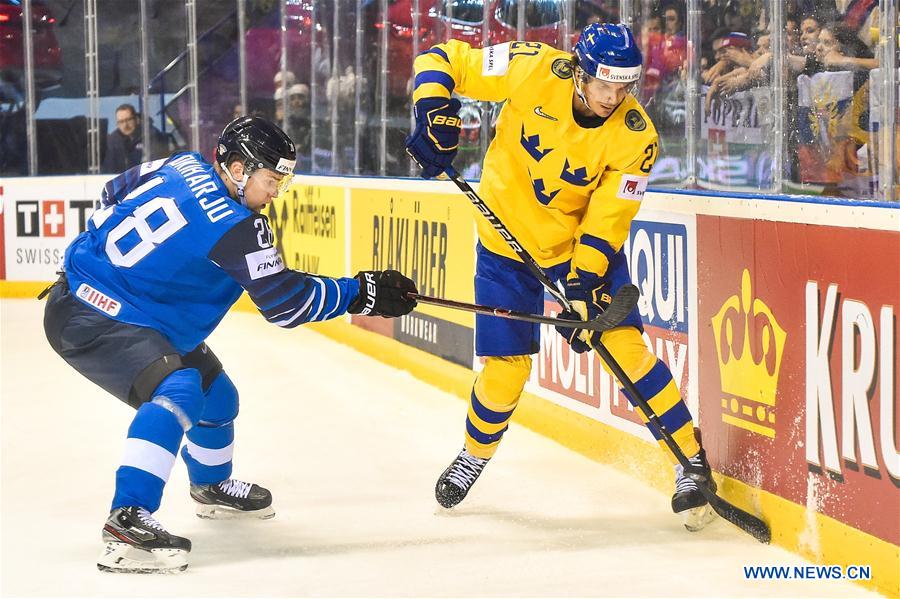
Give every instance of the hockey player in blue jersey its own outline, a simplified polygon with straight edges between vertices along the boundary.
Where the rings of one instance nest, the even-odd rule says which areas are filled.
[[[168,572],[186,569],[190,540],[169,533],[152,515],[160,506],[162,493],[184,436],[187,440],[181,449],[198,515],[206,518],[273,517],[271,492],[258,485],[232,479],[233,422],[238,413],[238,392],[205,340],[245,289],[267,321],[287,328],[348,313],[388,317],[405,316],[416,304],[405,293],[416,290],[413,282],[396,271],[364,271],[349,279],[315,276],[288,269],[274,246],[267,218],[258,212],[289,185],[295,163],[295,146],[279,127],[259,117],[240,117],[225,127],[217,145],[213,166],[196,153],[183,153],[134,167],[105,184],[100,208],[91,216],[87,228],[66,250],[63,276],[50,288],[43,326],[52,348],[84,376],[137,410],[127,434],[124,456],[116,474],[115,495],[102,534],[104,548],[97,566],[103,571]]]

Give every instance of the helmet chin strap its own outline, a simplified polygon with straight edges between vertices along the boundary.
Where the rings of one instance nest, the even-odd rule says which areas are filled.
[[[249,175],[246,174],[246,169],[240,181],[235,179],[228,168],[227,169],[224,163],[219,163],[231,183],[235,185],[237,192],[239,203],[243,206],[247,206],[244,194],[244,189],[249,179]]]

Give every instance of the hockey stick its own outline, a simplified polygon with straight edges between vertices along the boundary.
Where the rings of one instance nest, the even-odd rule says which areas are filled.
[[[521,245],[466,181],[462,179],[451,166],[445,173],[469,199],[520,258],[552,296],[567,310],[571,310],[572,304],[552,282],[533,258]],[[621,367],[603,344],[592,339],[590,345],[606,364],[644,414],[652,428],[661,438],[684,469],[687,476],[701,483],[703,479],[701,474],[694,472],[694,468],[658,417]],[[761,542],[768,544],[771,538],[770,528],[764,521],[741,509],[720,497],[706,485],[698,483],[698,488],[718,515],[746,532]]]
[[[574,320],[556,317],[550,317],[502,308],[462,302],[413,293],[406,293],[407,297],[421,303],[444,307],[521,321],[559,326],[568,326],[582,330],[601,332],[617,327],[628,315],[636,304],[639,297],[639,290],[633,285],[624,285],[613,297],[609,307],[601,313],[598,317],[588,321]]]

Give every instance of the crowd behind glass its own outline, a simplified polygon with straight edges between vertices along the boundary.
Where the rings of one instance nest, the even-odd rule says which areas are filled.
[[[126,166],[183,149],[199,150],[209,159],[217,133],[236,115],[256,114],[277,120],[298,145],[298,173],[412,177],[418,174],[403,148],[411,126],[412,60],[419,52],[453,37],[478,47],[514,40],[538,41],[569,50],[586,24],[597,21],[630,23],[643,49],[645,71],[637,93],[660,132],[661,152],[650,181],[657,188],[814,194],[870,200],[900,200],[900,146],[896,134],[898,86],[898,13],[894,0],[297,0],[31,0],[0,0],[0,176],[116,172]],[[500,105],[462,99],[463,136],[456,168],[468,177],[477,178]],[[23,26],[28,11],[33,25],[29,36]]]

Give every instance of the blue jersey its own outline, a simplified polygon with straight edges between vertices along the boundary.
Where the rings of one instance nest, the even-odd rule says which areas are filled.
[[[357,279],[319,277],[287,269],[275,246],[267,218],[251,211],[232,199],[215,169],[195,153],[178,153],[168,158],[136,166],[105,184],[100,206],[89,219],[88,228],[71,243],[65,254],[65,269],[70,288],[78,299],[116,320],[158,330],[180,351],[186,354],[206,339],[245,289],[266,319],[282,327],[293,327],[305,322],[325,320],[343,314],[360,293]]]

